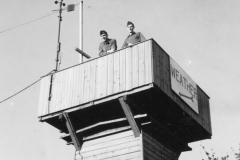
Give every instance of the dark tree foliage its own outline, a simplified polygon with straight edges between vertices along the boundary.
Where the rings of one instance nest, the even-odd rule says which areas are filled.
[[[218,158],[220,157],[215,157],[215,153],[213,151],[211,155],[208,151],[206,151],[204,146],[200,145],[203,149],[204,151],[204,152],[208,158],[208,160],[228,160],[229,156],[228,154],[225,156]],[[240,143],[239,145],[239,149],[238,153],[233,150],[233,148],[231,148],[235,156],[236,160],[240,160]],[[201,159],[204,160],[206,159]]]

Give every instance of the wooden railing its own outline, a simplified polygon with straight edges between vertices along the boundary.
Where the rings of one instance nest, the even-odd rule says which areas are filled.
[[[79,65],[58,72],[53,75],[52,85],[52,89],[50,89],[51,75],[42,78],[41,83],[39,106],[38,116],[42,116],[62,110],[89,102],[112,95],[122,92],[130,90],[153,82],[152,69],[152,40],[149,40],[129,48],[123,49],[108,55],[94,59]],[[49,100],[50,93],[52,98]]]

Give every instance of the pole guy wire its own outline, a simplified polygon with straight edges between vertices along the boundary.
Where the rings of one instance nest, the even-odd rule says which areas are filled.
[[[10,28],[2,31],[0,31],[0,33],[2,33],[15,29],[28,24],[36,21],[47,17],[57,13],[59,12],[55,12],[50,14],[49,14],[45,16],[43,16],[41,17],[30,21],[16,26]]]
[[[42,79],[38,79],[38,80],[29,85],[18,92],[7,98],[1,101],[0,104],[15,96],[27,89],[35,84],[41,80]]]
[[[116,21],[102,13],[92,8],[92,6],[88,6],[87,9],[89,9],[97,13],[110,20],[114,22],[120,26],[125,28],[125,26]]]
[[[45,16],[40,17],[36,19],[29,21],[25,23],[23,23],[13,27],[0,31],[0,34],[6,32],[8,32],[9,31],[20,27],[31,23],[42,19],[57,13],[59,12],[55,12],[50,14],[49,14]],[[95,12],[102,15],[104,17],[110,20],[123,27],[125,26],[112,19],[100,12],[96,10],[92,9],[92,7],[90,6],[88,6],[87,9],[90,9]],[[77,4],[74,5],[77,6],[81,3],[77,3]],[[65,8],[64,8],[63,11],[67,9]]]

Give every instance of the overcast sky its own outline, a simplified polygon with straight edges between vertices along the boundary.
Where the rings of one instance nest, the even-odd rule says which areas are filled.
[[[239,85],[240,75],[240,49],[239,45],[240,41],[240,0],[234,0],[130,0],[84,0],[84,45],[83,50],[93,58],[98,57],[98,47],[100,42],[99,31],[103,29],[107,31],[110,38],[115,38],[120,49],[127,35],[126,22],[131,21],[136,25],[135,31],[141,31],[147,39],[152,38],[171,56],[210,97],[211,113],[213,134],[212,139],[189,144],[193,151],[181,153],[180,160],[201,160],[204,154],[199,145],[204,145],[210,152],[212,148],[218,156],[230,155],[229,160],[234,159],[231,147],[237,152],[240,141],[240,117],[240,97]],[[58,22],[57,13],[42,19],[5,32],[1,32],[24,23],[52,13],[53,9],[58,9],[58,5],[54,4],[54,0],[1,0],[0,11],[0,85],[0,101],[8,97],[37,80],[55,68],[55,63],[57,43]],[[37,84],[18,95],[0,104],[0,159],[7,160],[56,160],[68,160],[74,157],[74,147],[65,145],[65,141],[59,139],[60,135],[59,131],[48,124],[39,122],[37,116],[38,103],[40,83]],[[63,12],[61,38],[63,58],[61,68],[69,67],[78,63],[78,53],[74,51],[79,42],[78,5],[75,12]],[[66,4],[78,3],[80,0],[64,0]]]

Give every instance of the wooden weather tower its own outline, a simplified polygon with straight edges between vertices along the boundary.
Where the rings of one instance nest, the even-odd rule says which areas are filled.
[[[153,39],[135,45],[131,47],[119,50],[111,54],[93,59],[86,62],[57,72],[53,74],[41,78],[41,85],[38,116],[41,122],[46,122],[60,130],[64,134],[60,137],[69,144],[74,145],[77,152],[77,159],[92,160],[96,159],[101,160],[129,159],[134,160],[177,160],[182,152],[191,150],[188,143],[211,138],[212,133],[211,124],[209,98],[204,92],[178,65]],[[50,84],[52,77],[52,86]]]

